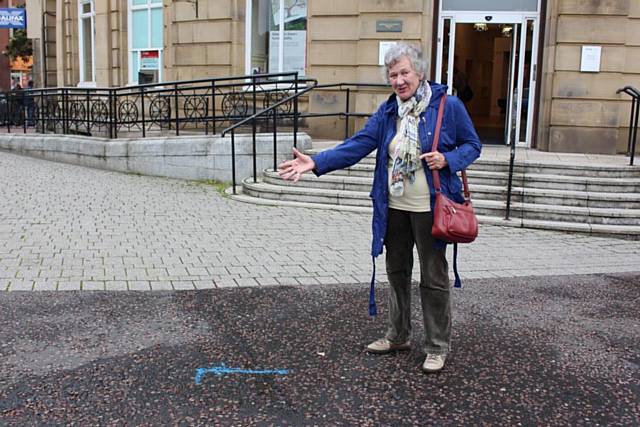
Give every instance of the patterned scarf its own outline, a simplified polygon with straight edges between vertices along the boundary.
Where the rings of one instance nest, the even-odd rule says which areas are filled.
[[[397,134],[399,141],[396,145],[393,155],[393,164],[390,185],[390,193],[394,196],[402,196],[404,191],[404,180],[406,179],[412,184],[415,179],[415,171],[420,168],[420,161],[419,157],[421,153],[419,141],[418,130],[419,116],[427,107],[430,101],[432,94],[429,84],[422,81],[415,94],[409,99],[403,102],[397,95],[396,98],[398,105],[398,115],[401,120],[400,128]]]

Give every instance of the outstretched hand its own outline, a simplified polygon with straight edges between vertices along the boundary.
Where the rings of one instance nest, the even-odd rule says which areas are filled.
[[[315,163],[311,157],[302,153],[295,148],[293,148],[294,159],[283,162],[278,166],[278,174],[285,180],[292,180],[296,183],[302,174],[310,171],[315,168]]]

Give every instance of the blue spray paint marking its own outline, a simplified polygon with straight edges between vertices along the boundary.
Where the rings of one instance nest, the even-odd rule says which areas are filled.
[[[195,384],[198,385],[200,384],[203,377],[207,374],[211,373],[217,376],[221,376],[227,374],[238,374],[261,375],[285,375],[289,373],[289,371],[285,369],[273,370],[250,370],[238,368],[227,368],[224,364],[220,364],[222,365],[209,368],[200,368],[196,369],[195,380]]]

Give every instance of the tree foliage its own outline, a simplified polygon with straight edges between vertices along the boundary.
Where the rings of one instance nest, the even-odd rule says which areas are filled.
[[[26,29],[13,29],[13,35],[10,39],[3,54],[13,60],[20,57],[26,62],[33,54],[32,40],[28,39]],[[23,3],[15,6],[19,8],[25,8],[25,4]]]
[[[6,47],[4,54],[12,60],[14,60],[20,56],[24,61],[27,61],[29,57],[33,55],[33,49],[31,40],[27,38],[26,29],[15,29],[9,43]]]

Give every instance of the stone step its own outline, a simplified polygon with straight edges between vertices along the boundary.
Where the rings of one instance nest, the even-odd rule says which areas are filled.
[[[484,224],[497,225],[511,227],[544,229],[571,232],[596,233],[602,235],[610,235],[628,238],[640,238],[640,225],[591,224],[582,222],[570,221],[551,221],[544,219],[536,219],[520,218],[512,215],[509,220],[505,220],[504,215],[495,215],[481,214],[476,207],[479,223]],[[293,207],[342,211],[370,214],[372,210],[370,203],[366,206],[339,205],[331,203],[311,203],[302,201],[262,198],[252,196],[245,193],[246,188],[238,186],[237,190],[238,194],[233,195],[230,188],[226,190],[232,199],[247,203],[270,206]]]
[[[244,194],[254,197],[278,200],[285,200],[312,203],[342,205],[371,207],[371,202],[367,192],[328,189],[297,186],[281,185],[266,183],[261,179],[254,183],[252,178],[243,181],[242,186]]]
[[[521,173],[513,175],[512,185],[529,188],[560,189],[575,191],[608,192],[640,193],[640,178],[626,178],[564,175],[560,174],[553,175],[532,173],[528,171],[525,175]],[[504,172],[471,168],[466,172],[470,183],[507,187],[508,183],[508,174]],[[332,172],[326,175],[356,177],[373,177],[374,164],[357,164],[352,167]]]
[[[549,204],[527,203],[520,201],[512,201],[511,216],[524,219],[569,222],[575,221],[590,224],[621,225],[640,225],[640,209],[601,208],[595,207],[570,206]],[[243,181],[243,193],[249,196],[277,200],[285,200],[312,203],[342,205],[366,207],[371,205],[368,191],[360,191],[306,187],[301,185],[304,181],[300,182],[296,185],[281,185],[264,182],[261,178],[256,184],[251,179]],[[500,217],[505,216],[506,202],[502,200],[486,200],[474,198],[474,206],[480,215]]]
[[[521,175],[524,173],[531,175],[539,174],[546,175],[558,175],[563,176],[613,178],[631,178],[640,179],[640,169],[627,166],[617,166],[597,164],[588,165],[588,164],[549,164],[530,161],[517,161],[514,165],[514,175]],[[480,158],[472,164],[469,170],[482,170],[503,172],[508,174],[509,169],[509,165],[508,161],[496,160],[487,160]]]
[[[549,205],[559,205],[579,207],[601,208],[640,209],[640,194],[632,193],[590,192],[534,188],[512,187],[512,203],[522,202],[527,203]],[[470,191],[473,199],[492,200],[501,200],[506,201],[507,195],[507,188],[488,185],[470,185]]]
[[[527,173],[526,175],[518,174],[513,175],[512,185],[528,188],[567,190],[567,191],[600,192],[629,193],[640,193],[640,178],[585,177],[560,175],[552,175]],[[506,188],[508,184],[508,174],[500,172],[470,169],[467,174],[470,184],[474,183],[488,185],[502,186]]]
[[[512,189],[512,201],[517,202],[566,205],[583,207],[606,208],[614,207],[632,209],[640,209],[640,194],[629,192],[613,192],[583,191],[567,189],[552,189],[523,187],[514,185]],[[369,193],[372,183],[372,178],[368,177],[330,174],[319,177],[309,174],[303,175],[297,183],[282,180],[277,173],[272,170],[265,170],[262,181],[269,184],[287,186],[302,186],[310,188],[353,191]],[[506,200],[507,194],[507,187],[506,180],[498,185],[494,185],[495,180],[488,180],[489,184],[484,184],[485,180],[471,179],[470,189],[474,199]],[[475,184],[478,180],[482,184]],[[518,180],[513,183],[518,185]]]
[[[516,159],[514,166],[514,175],[531,174],[556,175],[565,176],[588,177],[619,178],[635,178],[640,180],[640,168],[623,165],[617,166],[598,164],[583,164],[547,163],[537,162],[529,160],[523,161]],[[469,170],[480,170],[509,173],[509,162],[504,160],[485,159],[481,157],[470,166]],[[375,165],[375,151],[359,161],[359,165]],[[324,150],[313,148],[306,151],[309,154],[315,154]]]

